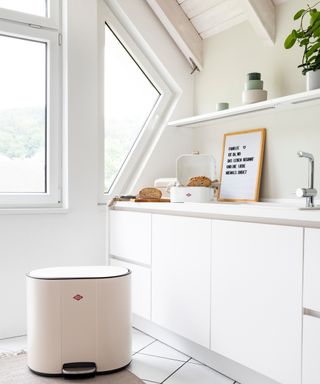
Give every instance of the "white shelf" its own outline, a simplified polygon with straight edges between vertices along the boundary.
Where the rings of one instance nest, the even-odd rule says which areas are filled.
[[[180,127],[195,127],[201,125],[208,124],[212,121],[217,120],[264,111],[268,110],[283,109],[289,109],[301,104],[308,103],[311,105],[320,103],[320,89],[310,91],[291,95],[269,100],[263,102],[235,107],[226,110],[199,115],[172,121],[168,123],[169,126]]]

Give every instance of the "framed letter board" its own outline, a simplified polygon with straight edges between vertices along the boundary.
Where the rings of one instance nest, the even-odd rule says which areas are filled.
[[[220,178],[221,184],[218,196],[218,200],[223,201],[259,201],[260,184],[262,169],[266,132],[265,128],[251,130],[224,134],[223,149]]]

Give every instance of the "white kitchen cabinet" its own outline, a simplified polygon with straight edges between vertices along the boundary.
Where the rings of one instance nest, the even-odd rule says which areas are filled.
[[[150,265],[151,261],[151,214],[147,213],[143,213],[126,211],[120,211],[110,210],[109,215],[109,239],[110,243],[109,250],[110,255],[140,263]]]
[[[201,345],[209,348],[210,336],[210,248],[211,226],[210,220],[197,218],[157,215],[153,215],[152,222],[152,320],[161,326]]]
[[[211,349],[218,353],[238,362],[283,384],[301,384],[301,362],[302,296],[303,228],[214,220],[212,224],[212,310]]]
[[[320,229],[313,229],[305,228],[305,244],[304,267],[304,307],[313,310],[320,312],[320,246]],[[319,379],[320,382],[320,376]]]
[[[302,384],[319,384],[320,380],[320,356],[319,352],[320,340],[320,318],[305,315],[303,321],[303,375]]]
[[[151,320],[151,269],[146,267],[141,266],[111,258],[110,260],[110,264],[116,266],[124,267],[130,269],[132,273],[131,278],[131,284],[132,312],[146,319]]]

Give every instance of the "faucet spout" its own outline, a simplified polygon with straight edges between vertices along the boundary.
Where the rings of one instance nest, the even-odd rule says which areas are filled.
[[[297,154],[300,157],[308,158],[310,161],[314,161],[314,156],[312,154],[302,151],[298,151]]]
[[[306,205],[309,209],[310,208],[314,207],[314,199],[317,193],[317,192],[314,188],[314,157],[312,154],[302,151],[300,151],[296,154],[301,158],[306,158],[309,160],[308,183],[308,188],[298,189],[297,192],[297,196],[300,197],[306,197]]]

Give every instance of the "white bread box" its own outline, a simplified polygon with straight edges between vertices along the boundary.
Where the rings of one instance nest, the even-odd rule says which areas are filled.
[[[106,266],[86,266],[84,267],[62,267],[41,269],[30,272],[27,276],[27,323],[28,345],[28,365],[31,371],[46,376],[56,376],[77,377],[92,376],[96,373],[105,373],[123,368],[131,362],[131,301],[130,286],[131,272],[126,268]]]
[[[186,154],[188,155],[183,155],[177,158],[176,166],[176,170],[178,186],[171,187],[170,192],[170,199],[172,203],[190,202],[195,203],[210,203],[214,198],[214,191],[212,187],[190,187],[186,186],[191,177],[205,176],[213,181],[216,177],[216,162],[213,156],[205,154]]]

